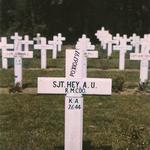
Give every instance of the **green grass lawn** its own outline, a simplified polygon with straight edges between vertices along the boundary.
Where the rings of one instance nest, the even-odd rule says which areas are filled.
[[[118,59],[113,58],[109,59],[105,58],[99,58],[95,59],[88,59],[88,67],[92,68],[109,69],[118,69],[119,67],[119,63]],[[47,67],[50,68],[63,68],[65,65],[65,60],[64,58],[60,58],[54,59],[48,58],[47,63]],[[40,68],[41,66],[40,58],[36,58],[32,59],[23,59],[23,68]],[[138,61],[132,61],[128,59],[126,59],[125,68],[128,69],[139,69],[140,67],[140,62]],[[9,68],[13,68],[13,63],[14,65],[13,59],[10,59],[9,62]],[[1,68],[1,64],[0,62],[0,66]]]
[[[83,133],[84,141],[84,150],[100,150],[100,148],[104,148],[101,150],[111,150],[109,149],[118,150],[148,150],[150,147],[150,101],[149,96],[143,95],[140,96],[136,95],[125,96],[119,95],[115,95],[111,96],[84,96],[84,135]],[[46,95],[31,95],[16,94],[12,95],[0,95],[0,150],[62,150],[64,143],[64,95],[55,95],[50,96]]]
[[[89,70],[88,73],[88,77],[99,78],[111,78],[113,79],[117,77],[118,76],[123,76],[125,78],[125,82],[128,83],[127,86],[127,87],[131,85],[132,83],[133,86],[131,87],[133,87],[137,86],[139,79],[139,71],[113,71],[103,70],[99,71]],[[65,72],[63,68],[62,72],[61,70],[54,71],[40,70],[23,70],[23,84],[27,87],[37,87],[37,78],[40,77],[63,77],[65,76]],[[9,70],[11,69],[7,70],[0,70],[0,87],[9,87],[13,85],[14,81],[13,77],[14,75],[13,70]],[[131,84],[129,84],[130,82]]]
[[[134,92],[135,95],[127,93],[125,89],[124,95],[113,93],[113,96],[84,96],[84,129],[83,140],[84,150],[150,150],[150,100],[148,92]],[[56,95],[12,94],[0,94],[0,150],[63,150],[64,144],[64,95]],[[138,87],[139,77],[139,70],[131,70],[134,69],[139,69],[140,65],[138,61],[129,61],[129,53],[126,55],[126,68],[130,70],[121,71],[117,70],[118,67],[118,52],[114,52],[112,58],[107,59],[106,51],[100,50],[99,57],[98,59],[88,59],[88,77],[99,78],[112,78],[114,83],[116,77],[120,76],[124,78],[125,83],[124,88],[129,89],[134,89]],[[37,87],[37,77],[65,77],[65,48],[73,48],[73,46],[64,46],[62,52],[58,55],[58,59],[55,60],[48,58],[48,68],[61,68],[61,70],[29,70],[29,68],[40,68],[40,53],[36,51],[34,59],[28,60],[23,60],[23,87]],[[13,75],[14,77],[13,69],[9,69],[7,70],[0,70],[0,88],[5,87],[12,87],[14,83]],[[13,60],[9,60],[9,67],[13,68]],[[51,56],[51,52],[48,52],[48,56]],[[99,49],[98,45],[95,49]],[[95,70],[98,68],[103,70]],[[115,68],[116,70],[110,70]]]
[[[88,67],[92,68],[109,69],[118,69],[119,67],[119,63],[118,59],[113,58],[109,59],[105,58],[99,58],[95,59],[88,59]],[[48,58],[47,63],[47,68],[63,68],[65,65],[65,60],[64,58],[60,58],[54,59]],[[23,68],[40,68],[41,66],[40,58],[36,58],[32,59],[23,59]],[[139,69],[140,67],[140,62],[138,61],[132,61],[128,59],[126,59],[125,68],[128,69]],[[13,59],[10,59],[9,62],[9,68],[13,68],[13,63],[14,65]]]

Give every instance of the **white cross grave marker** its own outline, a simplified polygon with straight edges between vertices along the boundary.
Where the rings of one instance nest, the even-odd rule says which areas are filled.
[[[126,36],[122,37],[120,37],[119,41],[119,45],[114,45],[113,48],[115,50],[119,50],[119,70],[124,70],[125,66],[125,54],[127,50],[131,50],[130,51],[132,50],[132,46],[131,45],[127,45],[128,40]]]
[[[114,43],[113,38],[111,34],[109,34],[107,38],[108,48],[107,52],[107,56],[110,57],[112,54],[112,48]]]
[[[33,58],[33,52],[29,51],[22,51],[21,45],[21,41],[22,37],[19,36],[18,33],[14,33],[16,34],[14,36],[10,36],[12,37],[10,38],[14,40],[14,51],[5,51],[3,54],[4,57],[7,58],[14,58],[14,73],[15,81],[15,85],[19,83],[19,86],[22,87],[22,58]]]
[[[53,36],[53,40],[51,41],[50,39],[48,42],[49,46],[50,44],[52,48],[51,48],[53,52],[52,53],[52,58],[55,59],[57,58],[57,52],[58,48],[57,50],[58,46],[58,37],[57,36]],[[59,44],[60,44],[60,43],[59,42]]]
[[[61,51],[62,47],[62,42],[66,40],[66,38],[61,36],[63,35],[60,33],[58,33],[57,40],[58,51]]]
[[[119,33],[118,32],[114,38],[113,36],[113,39],[116,45],[119,45],[120,39],[121,38]]]
[[[53,36],[53,41],[49,40],[48,43],[50,45],[53,47],[53,51],[52,58],[55,59],[57,58],[57,51],[60,52],[62,48],[62,41],[65,41],[65,37],[64,36],[63,38],[61,33],[58,33],[58,36]]]
[[[85,67],[87,67],[82,60],[86,59],[85,56],[84,52],[82,48],[86,48],[91,49],[92,45],[88,44],[87,41],[84,41],[80,39],[79,41],[83,42],[83,44],[79,43],[78,44],[79,48],[75,50],[66,50],[66,77],[64,78],[46,78],[42,77],[38,78],[38,93],[45,94],[66,94],[65,99],[65,150],[82,150],[83,128],[83,94],[87,94],[106,95],[111,95],[111,91],[112,81],[111,79],[87,78],[85,76],[84,71],[86,70]],[[73,69],[75,73],[72,76],[72,71]]]
[[[57,57],[56,56],[57,51],[56,48],[56,44],[55,43],[57,42],[53,41],[50,41],[54,43],[50,43],[49,40],[47,45],[47,41],[46,38],[42,37],[41,36],[40,44],[36,44],[34,45],[34,49],[41,50],[41,67],[42,69],[46,69],[47,65],[47,53],[46,55],[47,50],[52,50],[53,52],[53,58]]]
[[[37,36],[32,39],[37,42],[36,43],[36,44],[40,44],[41,42],[41,35],[42,34],[38,33],[35,35]]]
[[[143,83],[147,81],[148,79],[148,69],[150,58],[150,42],[147,36],[146,35],[143,39],[142,38],[140,43],[141,45],[141,51],[135,53],[131,53],[130,55],[130,59],[133,60],[140,60],[140,83]]]
[[[100,30],[98,30],[96,34],[95,34],[101,43],[101,44],[103,48],[103,49],[107,49],[107,56],[110,57],[112,53],[112,46],[114,43],[112,35],[107,31],[103,28]]]
[[[113,37],[113,44],[118,45],[120,45],[120,39],[121,37],[119,33],[117,33],[116,36]],[[113,47],[114,49],[114,46]]]
[[[17,57],[17,55],[15,56],[11,55],[13,58],[14,56],[14,72],[15,82],[15,86],[18,82],[20,85],[18,86],[22,86],[22,58],[21,57]],[[20,36],[19,35],[16,31],[14,35],[15,36],[11,36],[11,39],[14,40],[14,52],[16,53],[21,51],[21,43],[22,37]],[[8,55],[7,53],[6,57]]]
[[[8,62],[7,58],[3,57],[3,53],[9,49],[13,49],[14,48],[13,44],[7,44],[7,38],[5,37],[1,37],[0,48],[2,51],[2,68],[4,69],[8,69]]]
[[[138,36],[134,33],[132,36],[131,38],[130,36],[131,44],[134,48],[135,49],[135,53],[138,53],[140,48],[140,36]]]
[[[91,45],[90,39],[85,36],[87,35],[82,35],[82,38],[79,38],[79,39],[75,47],[77,48],[75,49],[79,49],[78,50],[82,48],[82,55],[84,56],[82,60],[83,64],[86,66],[87,66],[87,58],[98,58],[98,51],[94,51],[95,47],[94,45]],[[81,72],[83,72],[83,75],[81,76],[87,77],[87,67],[85,67],[85,70]],[[75,72],[72,70],[71,74],[72,72],[72,76]]]
[[[33,40],[29,40],[29,36],[27,35],[25,35],[24,38],[24,40],[21,40],[21,44],[24,45],[24,51],[29,51],[29,46],[32,45],[33,45]]]
[[[106,41],[108,36],[110,33],[106,30],[105,29],[103,26],[100,31],[99,29],[96,34],[95,32],[95,35],[97,38],[101,43],[102,48],[105,49],[107,48],[107,41]]]

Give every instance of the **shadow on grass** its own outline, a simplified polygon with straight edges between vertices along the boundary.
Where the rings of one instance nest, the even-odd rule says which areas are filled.
[[[22,85],[22,89],[27,89],[25,88],[31,87],[32,83],[25,83]]]
[[[93,146],[91,141],[84,141],[83,144],[83,150],[112,150],[112,146],[110,145],[101,145],[97,147],[95,147]],[[64,146],[57,146],[59,147],[55,147],[55,150],[64,150]]]
[[[14,65],[13,64],[9,64],[8,67],[8,69],[13,69]]]

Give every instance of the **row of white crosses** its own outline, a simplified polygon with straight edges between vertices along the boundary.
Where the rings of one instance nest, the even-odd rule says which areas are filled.
[[[57,58],[57,52],[60,52],[62,48],[62,42],[66,40],[64,36],[63,38],[60,32],[58,35],[59,36],[53,36],[53,40],[51,41],[49,40],[47,44],[47,39],[45,37],[41,37],[39,33],[38,33],[36,38],[33,39],[38,43],[34,45],[34,49],[41,50],[41,67],[42,69],[46,69],[47,65],[47,50],[52,50],[52,58],[55,59]]]
[[[2,51],[2,67],[5,69],[9,68],[8,67],[8,58],[14,58],[14,71],[15,85],[18,84],[19,84],[20,87],[22,87],[22,59],[25,58],[33,58],[33,51],[29,51],[29,46],[34,44],[35,43],[31,40],[29,40],[29,36],[26,35],[24,38],[24,40],[22,40],[22,37],[17,34],[16,32],[14,36],[11,36],[11,40],[14,40],[14,44],[9,44],[7,43],[7,39],[6,37],[2,37],[1,39],[0,48]],[[34,45],[34,48],[41,49],[41,68],[43,68],[45,69],[47,64],[46,63],[46,58],[47,58],[46,54],[46,50],[49,49],[53,49],[54,51],[53,53],[55,57],[53,58],[56,58],[56,54],[59,46],[59,52],[61,49],[60,44],[61,46],[63,44],[59,41],[61,40],[65,40],[65,38],[61,37],[61,35],[60,33],[58,37],[54,36],[55,40],[56,41],[48,41],[49,45],[46,42],[46,38],[42,37],[40,39],[40,43]],[[59,42],[60,45],[58,45]]]
[[[2,36],[0,44],[0,48],[2,51],[2,54],[4,53],[3,52],[9,50],[14,50],[15,52],[15,48],[14,48],[15,42],[20,42],[21,45],[20,46],[21,51],[29,51],[29,46],[31,45],[34,45],[34,46],[34,50],[35,49],[41,50],[41,67],[42,69],[46,69],[47,63],[46,57],[47,59],[46,51],[48,50],[52,50],[52,58],[55,59],[57,58],[57,54],[58,50],[60,52],[62,48],[62,42],[65,41],[65,37],[62,37],[62,36],[59,32],[58,36],[54,36],[52,41],[48,41],[48,45],[47,43],[47,39],[45,37],[41,37],[39,33],[38,33],[36,38],[33,39],[37,42],[36,43],[35,45],[33,40],[29,40],[29,36],[27,35],[24,36],[24,41],[21,36],[21,40],[20,38],[19,41],[14,39],[14,44],[9,44],[7,42],[7,38]],[[5,57],[4,59],[3,55],[2,56],[2,67],[3,69],[7,69],[8,67],[8,59]],[[18,35],[18,33],[15,33],[15,35]]]
[[[105,95],[111,95],[112,85],[112,80],[110,79],[91,78],[87,78],[87,58],[95,58],[99,57],[97,51],[93,51],[95,47],[91,44],[89,39],[84,35],[78,41],[76,47],[76,49],[72,49],[66,50],[66,77],[53,78],[47,77],[42,77],[38,78],[38,93],[41,94],[66,94],[65,99],[65,145],[65,150],[82,150],[83,128],[83,94]]]
[[[132,46],[130,45],[128,45],[129,39],[128,40],[127,35],[123,35],[123,37],[122,37],[118,34],[117,33],[115,37],[114,37],[108,32],[110,31],[105,30],[103,26],[100,31],[99,29],[96,34],[95,34],[98,39],[101,43],[103,49],[107,49],[107,55],[109,58],[112,54],[113,49],[114,50],[118,50],[119,52],[119,70],[124,70],[125,66],[125,55],[127,51],[128,50],[132,50]]]
[[[140,60],[140,83],[146,82],[148,79],[148,73],[150,57],[150,36],[148,33],[147,35],[145,34],[143,38],[141,38],[134,33],[131,37],[127,38],[127,35],[123,35],[122,37],[118,34],[114,37],[106,30],[105,30],[103,26],[102,29],[97,31],[97,33],[95,34],[99,40],[100,41],[103,48],[104,49],[108,48],[108,51],[107,56],[110,57],[112,53],[113,50],[118,50],[119,52],[119,70],[124,70],[125,68],[125,55],[127,51],[130,51],[135,50],[133,51],[135,52],[130,54],[130,59],[133,60]]]

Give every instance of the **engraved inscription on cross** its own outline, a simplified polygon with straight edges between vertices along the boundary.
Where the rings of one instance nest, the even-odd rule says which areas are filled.
[[[91,45],[90,39],[85,36],[87,35],[82,35],[82,38],[79,38],[79,39],[75,47],[76,47],[76,50],[80,50],[80,55],[83,55],[82,60],[83,65],[86,66],[86,67],[82,67],[86,69],[84,71],[83,69],[83,74],[86,78],[87,77],[87,58],[98,58],[98,51],[93,50],[95,49],[95,46],[93,45]]]
[[[88,58],[87,57],[84,52],[84,48],[94,49],[93,48],[93,46],[88,42],[86,41],[89,41],[84,35],[79,41],[77,45],[77,49],[73,50],[66,50],[66,77],[54,78],[46,78],[42,77],[38,78],[38,93],[45,94],[66,94],[65,99],[65,150],[82,150],[83,128],[83,94],[106,95],[111,95],[111,87],[112,83],[111,79],[95,78],[86,78],[85,73],[85,67],[87,67],[84,61]],[[75,72],[72,76],[72,68],[73,68]]]

